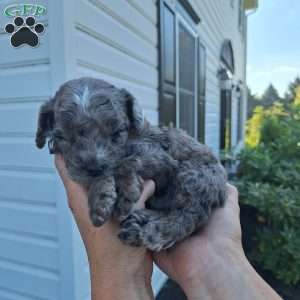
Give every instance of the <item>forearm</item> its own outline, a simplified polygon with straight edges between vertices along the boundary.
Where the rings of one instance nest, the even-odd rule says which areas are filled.
[[[121,300],[125,299],[136,300],[152,300],[154,299],[151,288],[144,282],[132,281],[128,280],[122,281],[106,278],[106,282],[101,282],[98,277],[93,277],[91,281],[92,283],[91,287],[92,291],[92,300],[116,300],[120,299]]]
[[[269,286],[255,271],[246,258],[242,253],[233,251],[232,252],[224,251],[225,252],[212,259],[206,258],[206,267],[201,269],[198,275],[194,275],[193,278],[183,283],[182,286],[189,300],[215,300],[219,299],[226,300],[263,300],[268,299],[277,300],[281,299]]]
[[[146,281],[144,277],[132,277],[127,274],[123,274],[112,272],[104,273],[96,271],[91,271],[91,282],[92,300],[123,300],[127,299],[134,300],[153,300],[154,298],[151,287],[151,284]]]

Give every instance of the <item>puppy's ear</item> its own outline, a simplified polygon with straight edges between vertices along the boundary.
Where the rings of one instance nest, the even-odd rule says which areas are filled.
[[[37,129],[35,143],[36,141],[36,146],[39,148],[43,148],[46,142],[46,138],[48,137],[50,132],[53,130],[54,124],[54,99],[50,99],[50,100],[44,103],[41,107],[39,113]]]
[[[126,101],[125,104],[127,114],[130,124],[130,129],[131,129],[138,132],[144,127],[144,117],[142,109],[137,102],[137,101],[126,89],[122,89],[121,92]]]

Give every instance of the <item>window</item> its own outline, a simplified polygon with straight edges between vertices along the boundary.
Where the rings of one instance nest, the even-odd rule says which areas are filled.
[[[235,70],[235,63],[232,43],[229,39],[225,39],[222,45],[220,59],[221,63],[221,67],[219,71],[219,76],[221,88],[220,107],[220,150],[227,152],[231,149],[231,143],[232,104],[232,80]]]
[[[200,43],[199,44],[199,55],[198,68],[199,72],[198,77],[199,80],[198,85],[198,140],[203,143],[205,143],[205,109],[206,87],[206,49],[204,45]]]
[[[200,21],[196,14],[185,0],[169,2],[168,0],[160,0],[160,89],[159,118],[160,124],[182,128],[193,137],[199,138],[200,141],[204,142],[204,122],[205,90],[205,62],[206,58],[204,46],[200,42],[195,28],[195,24]]]
[[[230,0],[231,6],[233,8],[234,8],[235,2],[235,0]]]

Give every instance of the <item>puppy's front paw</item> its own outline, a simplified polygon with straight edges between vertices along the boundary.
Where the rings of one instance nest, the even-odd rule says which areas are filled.
[[[118,183],[118,198],[115,209],[114,213],[116,217],[117,217],[119,221],[124,221],[130,214],[135,203],[139,200],[142,190],[142,179],[137,176],[129,176],[126,178],[122,178]]]
[[[101,201],[94,201],[94,205],[90,207],[90,217],[92,222],[94,226],[99,227],[105,223],[111,216],[113,211],[113,207],[112,203],[114,203],[114,199],[111,198],[113,197],[103,197],[102,196]]]
[[[108,219],[112,216],[117,197],[115,186],[115,182],[113,177],[105,177],[99,179],[92,184],[89,190],[88,199],[89,203],[89,207],[90,217],[92,222],[94,226],[98,227],[105,223]]]

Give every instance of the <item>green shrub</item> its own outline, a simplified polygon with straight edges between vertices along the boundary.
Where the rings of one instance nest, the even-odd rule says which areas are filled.
[[[264,268],[273,272],[276,277],[289,284],[295,284],[300,283],[300,107],[294,104],[284,110],[274,107],[269,110],[259,110],[260,118],[252,117],[260,120],[260,124],[256,124],[259,131],[259,139],[256,146],[249,145],[239,154],[239,164],[236,183],[239,189],[241,202],[256,207],[258,211],[260,224],[257,229],[255,238],[259,246],[250,253],[250,258]]]

